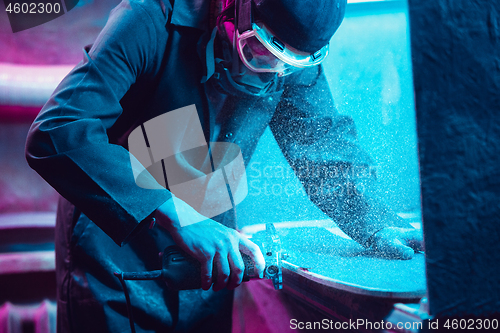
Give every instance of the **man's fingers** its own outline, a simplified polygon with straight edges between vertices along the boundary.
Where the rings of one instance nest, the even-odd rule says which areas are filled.
[[[201,265],[201,285],[203,290],[209,290],[212,284],[212,279],[213,261],[213,257],[211,257],[200,263],[202,264]]]
[[[255,265],[255,272],[258,276],[263,277],[264,272],[266,264],[264,257],[259,247],[244,236],[240,236],[240,241],[239,250],[244,253],[250,256]]]
[[[406,231],[404,236],[405,244],[410,247],[416,251],[423,251],[424,249],[424,244],[422,231],[419,229],[413,229],[413,230]]]
[[[214,259],[214,270],[217,270],[217,276],[214,282],[213,289],[214,291],[218,291],[224,288],[227,284],[229,279],[230,273],[230,267],[228,261],[228,255],[217,252]]]
[[[243,260],[239,251],[234,251],[234,250],[229,253],[228,258],[229,263],[231,271],[228,284],[227,289],[231,290],[239,286],[242,282],[245,268]]]
[[[408,260],[413,258],[414,253],[413,249],[405,245],[400,241],[396,239],[379,239],[376,244],[377,250],[384,254],[387,258]]]

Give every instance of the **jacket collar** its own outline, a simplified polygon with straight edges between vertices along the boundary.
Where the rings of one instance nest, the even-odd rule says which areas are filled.
[[[173,6],[171,21],[171,23],[175,25],[195,28],[203,30],[208,30],[208,19],[210,3],[211,0],[175,0]]]

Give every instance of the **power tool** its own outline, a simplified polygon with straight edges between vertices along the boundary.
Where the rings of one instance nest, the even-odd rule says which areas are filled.
[[[184,290],[197,289],[201,288],[201,266],[199,262],[188,255],[177,246],[173,245],[166,248],[160,255],[160,259],[162,266],[161,270],[138,272],[115,272],[114,275],[123,280],[164,280],[168,287],[173,290]],[[271,279],[276,290],[282,289],[282,270],[281,261],[282,257],[281,242],[274,226],[271,222],[266,225],[266,238],[260,247],[263,253],[265,259],[266,265],[264,273],[264,278]],[[254,271],[254,263],[248,255],[241,253],[245,266],[243,281],[259,278]],[[212,280],[217,281],[216,270]]]
[[[130,300],[126,285],[125,280],[163,280],[171,290],[188,290],[201,288],[201,265],[198,261],[187,254],[178,247],[174,245],[166,248],[160,255],[161,270],[138,272],[115,272],[114,275],[119,278],[124,291],[127,304],[127,309],[132,333],[135,333],[135,327],[131,310]],[[280,239],[273,224],[267,223],[264,241],[255,243],[260,247],[265,259],[266,265],[264,272],[264,278],[271,279],[273,283],[275,290],[279,290],[283,288],[282,275],[282,260],[283,256]],[[248,255],[241,253],[245,265],[243,281],[259,278],[254,271],[254,263]],[[216,281],[217,277],[214,270],[213,280]]]

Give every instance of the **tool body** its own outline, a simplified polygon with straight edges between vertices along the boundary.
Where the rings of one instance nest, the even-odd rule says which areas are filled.
[[[195,259],[180,249],[178,246],[174,245],[166,248],[160,255],[161,269],[159,270],[140,272],[115,272],[114,275],[123,280],[163,280],[171,290],[188,290],[201,288],[201,264]],[[275,290],[282,289],[282,265],[281,261],[282,257],[281,244],[279,237],[273,224],[270,223],[266,225],[266,235],[265,240],[260,246],[264,256],[266,263],[264,274],[264,278],[272,279]],[[241,253],[245,266],[243,278],[243,282],[259,278],[255,271],[253,261],[248,255]],[[217,280],[217,271],[214,271],[213,280]]]

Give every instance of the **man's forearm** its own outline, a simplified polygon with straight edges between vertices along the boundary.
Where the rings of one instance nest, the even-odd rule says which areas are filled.
[[[311,201],[336,222],[345,233],[365,247],[370,247],[370,241],[373,235],[385,227],[413,228],[411,226],[389,209],[383,201],[377,197],[375,181],[375,174],[360,167],[356,170],[354,166],[345,163],[331,164],[311,164],[307,167],[312,171],[307,174],[297,173]]]

